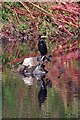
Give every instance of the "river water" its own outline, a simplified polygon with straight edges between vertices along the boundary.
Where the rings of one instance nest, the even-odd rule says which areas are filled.
[[[79,116],[80,108],[79,110],[80,102],[79,98],[80,90],[80,84],[78,74],[79,70],[78,69],[78,62],[76,61],[73,61],[62,64],[61,65],[62,74],[59,79],[59,72],[57,66],[57,64],[52,63],[47,66],[48,71],[49,71],[46,76],[47,77],[42,78],[42,81],[37,79],[36,77],[23,77],[19,76],[16,72],[8,70],[6,70],[3,72],[2,95],[2,117],[5,118],[47,118],[78,118]],[[43,84],[43,88],[42,89],[41,84]]]

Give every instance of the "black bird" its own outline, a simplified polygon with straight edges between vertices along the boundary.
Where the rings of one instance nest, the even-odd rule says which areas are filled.
[[[45,40],[44,40],[46,36],[39,36],[38,48],[41,54],[41,56],[45,56],[47,53],[47,48]]]

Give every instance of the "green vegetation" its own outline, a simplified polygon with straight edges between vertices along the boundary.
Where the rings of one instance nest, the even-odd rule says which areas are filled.
[[[0,2],[0,37],[1,42],[0,49],[0,53],[2,56],[0,55],[0,60],[2,61],[3,69],[3,117],[10,118],[27,118],[25,117],[32,118],[53,118],[77,118],[78,116],[77,100],[75,97],[71,102],[68,100],[68,96],[64,101],[64,96],[61,95],[63,95],[57,87],[48,88],[47,91],[47,99],[43,105],[42,104],[42,109],[37,105],[39,105],[37,96],[39,91],[39,88],[35,86],[26,86],[21,78],[14,73],[11,72],[11,68],[16,64],[20,62],[26,57],[35,56],[39,55],[37,46],[39,34],[48,36],[47,37],[46,41],[48,49],[48,53],[53,55],[55,58],[59,57],[58,61],[59,59],[63,60],[62,62],[68,61],[73,63],[76,67],[78,63],[75,62],[75,60],[78,60],[80,56],[78,56],[78,49],[80,48],[79,37],[79,22],[80,24],[79,17],[80,13],[79,12],[79,4],[75,2],[71,3],[71,2],[52,3],[48,2],[44,3],[36,2],[38,3],[30,2],[22,2],[19,0],[19,2]],[[67,101],[71,104],[67,105],[66,101]],[[75,74],[77,70],[75,68]],[[58,79],[57,82],[59,82]]]
[[[38,54],[37,47],[37,41],[38,37],[40,34],[45,35],[47,35],[47,39],[46,40],[48,48],[50,54],[56,54],[51,52],[60,45],[64,47],[65,44],[74,44],[76,40],[77,42],[79,39],[79,10],[78,12],[79,7],[78,3],[75,2],[71,3],[72,2],[64,3],[49,3],[39,3],[25,2],[18,1],[20,2],[7,2],[3,3],[3,2],[0,3],[0,7],[1,11],[0,12],[1,27],[2,50],[3,48],[2,62],[4,65],[11,64],[12,64],[12,61],[16,60],[19,58],[24,57],[28,55]],[[64,54],[67,54],[66,48],[65,47]],[[59,53],[58,49],[57,52]],[[73,11],[73,12],[71,11],[72,9]],[[4,37],[5,35],[5,39]]]

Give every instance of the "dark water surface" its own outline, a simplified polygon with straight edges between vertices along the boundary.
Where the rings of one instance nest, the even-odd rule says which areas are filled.
[[[78,118],[79,116],[80,109],[79,108],[80,100],[79,102],[80,84],[78,77],[78,65],[77,61],[74,61],[72,62],[62,65],[62,69],[63,73],[59,79],[58,76],[58,67],[57,69],[56,65],[52,65],[52,63],[49,67],[48,65],[49,71],[45,78],[44,77],[42,81],[37,80],[37,78],[27,77],[28,78],[23,78],[16,73],[12,72],[8,70],[7,71],[3,73],[3,85],[2,89],[3,101],[3,109],[2,107],[3,118]],[[41,88],[41,83],[44,86],[42,87]]]

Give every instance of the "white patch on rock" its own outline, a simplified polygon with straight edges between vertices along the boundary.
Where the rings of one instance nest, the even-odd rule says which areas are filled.
[[[24,66],[28,66],[26,67],[30,68],[33,66],[36,66],[39,62],[38,63],[37,57],[34,57],[30,58],[25,58],[22,65]]]

